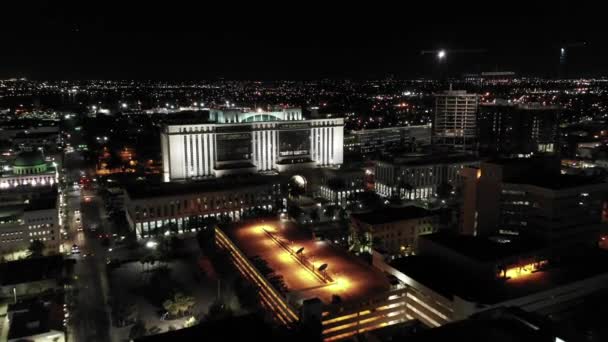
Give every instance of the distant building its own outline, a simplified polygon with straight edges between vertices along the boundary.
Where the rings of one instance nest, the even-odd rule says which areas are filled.
[[[10,189],[16,187],[36,187],[51,186],[57,183],[58,177],[57,171],[53,163],[47,162],[39,151],[28,151],[19,153],[10,166],[7,165],[0,173],[0,192],[4,189]]]
[[[529,156],[535,153],[558,153],[559,147],[559,120],[561,109],[556,106],[543,106],[539,104],[515,104],[498,102],[491,104],[483,104],[479,106],[478,125],[479,150],[481,154],[512,156]]]
[[[179,233],[195,231],[200,228],[201,220],[211,217],[216,218],[226,217],[234,221],[238,221],[249,212],[253,210],[273,211],[284,205],[285,198],[284,187],[287,182],[286,177],[278,176],[257,176],[244,179],[228,179],[183,183],[162,183],[158,185],[149,185],[137,184],[126,188],[124,202],[126,217],[131,229],[135,231],[138,238],[148,238],[167,231],[169,225],[173,225]]]
[[[38,198],[27,199],[27,203],[0,205],[0,252],[12,252],[27,249],[31,242],[35,240],[39,240],[43,242],[47,250],[52,251],[58,251],[61,243],[60,230],[58,222],[57,196],[46,196]]]
[[[459,173],[464,167],[478,165],[479,161],[476,157],[468,154],[406,154],[406,155],[385,159],[377,162],[375,170],[375,189],[378,194],[384,197],[398,197],[402,199],[417,200],[429,199],[435,196],[440,185],[448,184],[454,191],[460,182]]]
[[[379,250],[385,254],[391,256],[409,255],[415,252],[419,236],[433,233],[437,231],[439,218],[437,214],[431,211],[421,208],[413,206],[409,206],[401,208],[383,208],[372,212],[359,214],[351,214],[351,220],[353,229],[359,234],[363,234],[367,236],[367,240],[374,243],[374,248]]]
[[[476,127],[478,103],[478,95],[460,91],[449,90],[435,95],[435,109],[432,133],[432,139],[433,145],[461,152],[475,152],[477,141],[476,137],[477,131]]]
[[[345,134],[344,141],[344,146],[345,152],[360,153],[366,153],[383,152],[401,149],[407,146],[426,145],[430,144],[431,140],[431,125],[421,125],[419,126],[406,126],[370,129],[354,130]]]
[[[474,234],[490,236],[501,236],[506,239],[520,235],[532,236],[541,239],[554,248],[567,249],[576,244],[596,245],[598,241],[600,232],[604,230],[604,226],[601,222],[602,205],[608,190],[608,183],[596,177],[573,176],[560,174],[559,160],[555,158],[524,158],[499,160],[481,163],[479,168],[463,173],[464,184],[463,201],[465,209],[462,231]]]
[[[320,167],[337,167],[343,163],[343,118],[332,118],[303,120],[301,108],[284,108],[268,111],[247,111],[232,109],[211,109],[207,116],[166,125],[161,131],[161,144],[163,160],[163,173],[165,181],[200,179],[247,173],[280,173]]]

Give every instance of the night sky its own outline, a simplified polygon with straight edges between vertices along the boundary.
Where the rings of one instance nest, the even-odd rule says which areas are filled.
[[[176,5],[177,1],[161,1],[162,5],[154,5],[152,1],[140,1],[138,6],[106,1],[40,1],[26,4],[2,5],[2,47],[0,51],[0,78],[25,77],[33,79],[149,79],[186,80],[228,78],[244,79],[382,78],[392,76],[398,78],[433,77],[441,67],[452,75],[468,72],[495,71],[514,71],[525,75],[556,76],[559,64],[559,49],[562,44],[586,41],[587,47],[569,49],[567,69],[571,76],[591,76],[608,75],[608,45],[605,10],[591,2],[528,1],[524,2],[453,2],[447,7],[440,2],[400,2],[400,7],[380,6],[379,2],[344,2],[341,8],[330,7],[328,3],[301,2],[287,6],[287,2],[275,2],[262,6],[244,5],[237,2],[226,2],[220,7],[203,2],[199,5]],[[420,55],[420,49],[485,49],[486,53],[448,53],[447,65],[439,67],[433,55]]]

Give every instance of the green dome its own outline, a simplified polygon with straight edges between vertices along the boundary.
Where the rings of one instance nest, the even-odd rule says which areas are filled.
[[[29,151],[27,152],[23,152],[18,155],[13,164],[13,166],[20,167],[30,167],[44,165],[46,164],[43,157],[41,153],[37,151]]]

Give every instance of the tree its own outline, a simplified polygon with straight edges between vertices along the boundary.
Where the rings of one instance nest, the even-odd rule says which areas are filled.
[[[209,309],[207,316],[206,315],[207,320],[211,321],[220,320],[232,317],[233,314],[232,309],[223,302],[219,300],[215,300],[217,301],[213,302]]]
[[[44,252],[45,247],[44,243],[41,240],[37,239],[31,242],[28,248],[29,252],[30,252],[30,256],[35,257],[39,257],[43,255],[43,250]]]
[[[163,302],[163,306],[170,316],[175,317],[181,317],[185,314],[191,311],[192,308],[196,305],[196,301],[194,297],[185,295],[181,293],[176,293],[172,299],[168,299]]]
[[[129,332],[129,337],[131,340],[136,339],[145,335],[146,333],[146,328],[145,323],[141,320],[137,320],[136,322],[131,328]]]

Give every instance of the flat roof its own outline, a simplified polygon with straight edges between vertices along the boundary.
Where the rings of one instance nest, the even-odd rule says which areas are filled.
[[[138,183],[130,184],[125,187],[126,191],[131,199],[139,199],[159,197],[165,197],[182,195],[238,189],[249,186],[256,186],[270,184],[278,182],[282,182],[287,178],[279,175],[266,176],[252,175],[243,176],[225,177],[217,179],[201,181],[178,182],[162,183]]]
[[[510,243],[500,243],[484,237],[445,233],[436,233],[421,236],[420,239],[428,240],[445,247],[455,252],[476,260],[484,262],[500,260],[509,257],[531,252],[542,250],[545,246],[541,242],[534,239],[526,238],[518,238],[514,237]]]
[[[235,225],[227,228],[225,232],[241,251],[249,257],[258,256],[267,262],[269,267],[273,269],[275,273],[282,276],[288,289],[288,296],[296,299],[303,300],[318,297],[324,304],[330,304],[334,295],[338,295],[344,303],[362,301],[373,295],[390,290],[390,284],[387,276],[359,259],[333,246],[326,241],[318,241],[311,238],[309,233],[299,229],[290,222],[279,222],[273,221]],[[328,264],[327,272],[336,282],[326,285],[310,271],[299,263],[290,253],[273,240],[266,232],[271,232],[276,237],[284,241],[295,251],[303,247],[303,254],[309,257],[317,268],[323,264]]]
[[[408,206],[396,208],[386,207],[366,213],[359,213],[361,214],[354,213],[350,216],[358,220],[371,225],[377,224],[381,224],[398,221],[427,217],[437,215],[436,213],[416,206]]]
[[[57,276],[61,274],[64,266],[63,256],[59,255],[44,257],[23,259],[15,261],[0,263],[0,283],[2,286],[18,284],[56,278]]]
[[[387,163],[391,163],[399,165],[416,166],[432,164],[449,164],[458,163],[475,162],[480,161],[480,158],[474,155],[463,153],[441,153],[421,154],[417,153],[413,154],[398,155],[382,159],[381,161]]]
[[[569,175],[561,174],[556,176],[546,175],[531,176],[529,177],[525,176],[510,180],[505,183],[526,184],[554,190],[558,190],[593,185],[599,185],[603,184],[608,185],[602,178],[576,175]]]
[[[483,304],[494,304],[548,290],[577,281],[608,273],[608,252],[600,250],[591,250],[584,256],[563,261],[558,265],[550,264],[544,269],[528,275],[513,279],[504,279],[500,278],[488,279],[479,278],[474,275],[455,268],[438,257],[430,256],[414,256],[397,259],[391,262],[392,266],[423,285],[448,298],[455,296]]]

